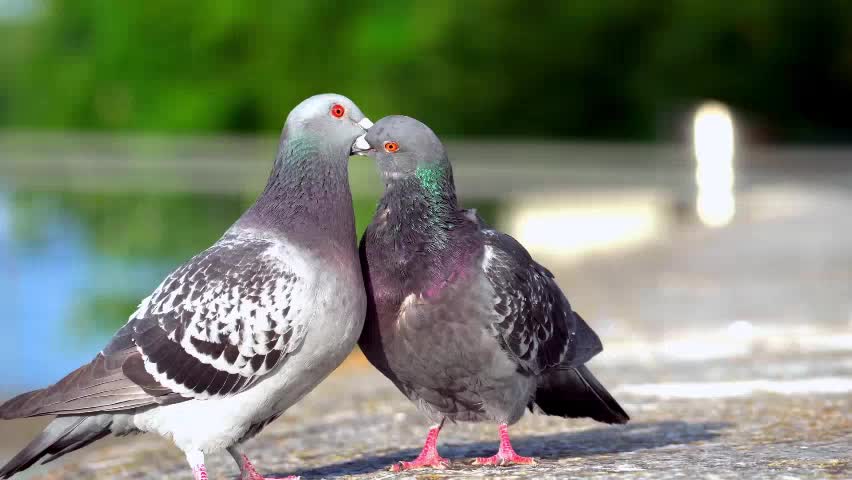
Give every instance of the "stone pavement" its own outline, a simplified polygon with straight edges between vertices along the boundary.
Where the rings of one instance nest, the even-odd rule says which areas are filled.
[[[391,474],[387,469],[394,461],[416,457],[427,424],[390,384],[370,369],[351,368],[334,376],[247,446],[247,451],[266,474],[299,474],[304,479],[336,478],[369,479],[419,478],[426,479],[479,477],[488,478],[616,478],[636,479],[693,478],[852,478],[852,399],[849,394],[824,394],[782,395],[763,393],[735,398],[707,399],[664,399],[619,392],[617,371],[597,368],[601,380],[611,386],[634,420],[626,426],[612,426],[529,414],[511,430],[517,451],[542,459],[537,466],[479,468],[468,465],[474,457],[492,455],[497,447],[496,431],[491,425],[447,424],[441,437],[440,452],[456,462],[450,469]],[[100,449],[88,450],[68,464],[43,478],[144,479],[186,479],[189,473],[181,453],[163,440],[145,435]],[[236,475],[236,468],[226,454],[213,455],[208,463],[213,479]]]

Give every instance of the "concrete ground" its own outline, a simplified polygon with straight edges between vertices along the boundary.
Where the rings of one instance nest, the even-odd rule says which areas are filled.
[[[336,478],[613,478],[636,479],[699,478],[852,478],[852,230],[852,194],[842,191],[803,192],[755,189],[743,198],[736,222],[724,229],[707,230],[692,224],[673,226],[657,243],[556,269],[559,280],[576,307],[600,334],[606,348],[589,366],[633,417],[629,425],[612,427],[588,421],[529,415],[510,429],[518,452],[541,459],[536,466],[475,468],[469,465],[473,457],[494,454],[498,441],[494,425],[446,425],[439,446],[442,455],[455,461],[451,468],[394,474],[386,469],[395,461],[416,457],[428,424],[396,390],[357,355],[305,399],[245,446],[256,464],[265,474],[299,474],[303,479]],[[39,471],[40,478],[183,479],[191,477],[180,451],[152,435],[106,442],[69,456],[61,465]],[[1,423],[0,455],[8,455],[25,443],[38,425],[28,421]],[[225,453],[209,457],[210,478],[233,478],[238,471]]]
[[[628,479],[695,478],[852,478],[852,415],[852,400],[848,393],[787,395],[757,392],[742,397],[706,399],[662,398],[619,392],[617,370],[599,368],[599,378],[610,385],[634,420],[626,426],[611,427],[590,422],[529,415],[510,430],[519,453],[540,458],[538,466],[477,468],[469,465],[474,457],[494,454],[497,446],[496,431],[491,425],[447,424],[441,437],[440,452],[455,461],[451,468],[394,474],[386,470],[395,461],[416,457],[426,429],[426,422],[385,380],[371,370],[349,372],[335,376],[245,447],[255,462],[268,475],[298,474],[304,479],[335,478],[368,479],[415,478],[430,479],[476,477],[501,478],[624,478]],[[159,438],[144,436],[88,451],[42,478],[177,479],[191,478],[181,453]],[[229,456],[222,454],[209,458],[210,478],[231,478],[238,473]]]

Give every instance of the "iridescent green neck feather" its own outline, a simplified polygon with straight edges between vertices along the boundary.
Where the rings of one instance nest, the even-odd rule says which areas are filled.
[[[390,179],[378,207],[380,224],[391,227],[378,230],[394,238],[393,242],[414,246],[420,251],[436,253],[443,250],[451,244],[453,236],[461,233],[460,229],[467,221],[459,209],[454,188],[452,169],[447,161],[421,164],[409,175],[402,178]]]
[[[419,181],[422,188],[432,197],[440,197],[446,183],[446,173],[442,165],[427,166],[429,167],[419,166],[415,171],[415,176]]]

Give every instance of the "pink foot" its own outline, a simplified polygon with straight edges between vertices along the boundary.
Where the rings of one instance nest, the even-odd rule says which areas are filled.
[[[490,457],[481,457],[476,459],[473,464],[476,465],[491,465],[498,466],[521,465],[535,465],[536,463],[535,459],[531,457],[523,457],[513,452],[509,454],[503,454],[499,453]]]
[[[401,461],[391,466],[390,471],[395,472],[428,468],[441,469],[445,469],[449,467],[450,463],[448,459],[436,455],[436,456],[429,458],[418,458],[410,462],[408,461]]]
[[[265,477],[259,474],[253,464],[249,460],[247,456],[243,455],[243,470],[242,477],[248,480],[298,480],[301,478],[298,476],[277,477],[275,478],[269,477]]]
[[[208,475],[204,464],[200,464],[193,467],[193,472],[194,480],[208,480]]]
[[[537,463],[533,457],[524,457],[517,454],[514,450],[509,440],[508,429],[507,425],[503,424],[499,426],[500,446],[497,454],[490,457],[477,458],[473,463],[475,465],[492,465],[497,466],[520,465],[533,465]]]
[[[412,461],[400,461],[390,467],[391,472],[399,472],[409,470],[428,468],[443,469],[447,468],[450,464],[449,460],[440,456],[437,450],[437,441],[439,433],[441,429],[441,425],[430,428],[423,449],[416,459]]]

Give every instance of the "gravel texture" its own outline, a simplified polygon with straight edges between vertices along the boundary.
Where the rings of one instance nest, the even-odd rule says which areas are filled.
[[[450,469],[392,473],[386,470],[395,461],[416,457],[427,426],[424,419],[381,376],[367,369],[348,368],[333,377],[247,446],[248,453],[268,475],[300,474],[303,479],[336,478],[367,479],[415,478],[428,479],[477,477],[490,478],[630,478],[852,478],[852,415],[852,400],[849,395],[786,395],[759,394],[742,398],[706,400],[664,400],[619,394],[619,398],[635,420],[625,426],[610,427],[589,421],[576,421],[530,414],[510,430],[519,453],[541,459],[537,466],[480,468],[469,465],[474,457],[492,455],[497,447],[496,431],[491,425],[447,424],[439,445],[442,455],[455,460]],[[44,478],[143,479],[184,479],[190,476],[180,452],[161,439],[145,436],[86,452]],[[237,472],[229,456],[222,454],[208,458],[212,478],[232,478]],[[599,368],[601,378],[608,383],[618,373]]]

